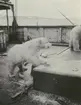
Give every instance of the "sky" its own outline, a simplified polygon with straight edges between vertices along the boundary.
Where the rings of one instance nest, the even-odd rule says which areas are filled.
[[[80,4],[81,0],[11,0],[11,2],[15,4],[16,10],[16,14],[19,16],[34,16],[50,18],[63,18],[63,16],[56,10],[58,9],[63,13],[70,18],[80,18],[81,14],[80,16],[80,10],[81,2]]]
[[[43,18],[48,19],[46,18],[51,19],[65,19],[65,17],[60,14],[58,10],[59,10],[67,17],[72,21],[77,24],[81,23],[80,21],[81,15],[81,0],[10,0],[14,5],[15,14],[17,17],[21,17],[25,16],[23,17],[34,18],[38,18],[36,19],[41,18]],[[0,17],[5,15],[5,14],[3,11],[0,16]],[[12,16],[12,12],[10,11],[9,10],[9,15]]]

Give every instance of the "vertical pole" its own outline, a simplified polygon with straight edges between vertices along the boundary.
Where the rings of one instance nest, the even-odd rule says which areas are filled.
[[[59,41],[61,44],[62,40],[62,28],[60,26],[59,31]]]
[[[14,11],[14,6],[12,6],[13,17],[12,30],[14,36],[12,37],[15,38],[16,41],[17,36],[16,35],[17,27],[17,23]]]
[[[14,26],[12,27],[12,32],[10,36],[10,41],[12,41],[13,40],[13,34],[15,30],[14,30]],[[11,9],[12,9],[12,15],[13,15],[13,19],[12,22],[14,21],[14,18],[15,18],[15,14],[14,14],[14,5],[11,6]],[[14,24],[12,23],[12,24]]]
[[[7,21],[7,30],[8,32],[7,32],[9,36],[9,23],[8,13],[8,9],[6,9],[6,13]]]
[[[13,19],[14,21],[14,15],[15,17],[14,10],[14,6],[12,6],[12,11]]]
[[[17,8],[18,10],[17,5],[18,7],[17,2],[19,1],[15,0],[15,16],[17,20]]]

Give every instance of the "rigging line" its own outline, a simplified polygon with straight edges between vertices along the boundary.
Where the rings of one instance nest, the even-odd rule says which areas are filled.
[[[68,18],[58,9],[56,10],[59,11],[61,15],[67,19],[72,25],[76,25]]]

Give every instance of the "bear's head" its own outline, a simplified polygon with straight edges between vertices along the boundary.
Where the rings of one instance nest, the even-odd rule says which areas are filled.
[[[39,52],[42,48],[43,49],[50,48],[51,47],[51,43],[48,43],[50,42],[46,39],[48,38],[42,37],[38,37],[40,38],[36,38],[24,43],[25,45],[25,50],[27,46],[29,50],[32,54]]]
[[[50,48],[51,47],[51,43],[48,43],[50,42],[46,39],[48,38],[42,37],[38,38],[37,39],[37,43],[39,48],[41,49],[46,48]]]

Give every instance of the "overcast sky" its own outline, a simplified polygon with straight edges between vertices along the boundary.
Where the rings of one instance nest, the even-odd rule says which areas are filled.
[[[74,23],[77,24],[81,24],[81,0],[9,0],[14,4],[14,8],[16,16],[18,16],[17,20],[19,20],[19,24],[21,22],[23,23],[30,24],[28,22],[34,23],[33,22],[35,23],[35,20],[37,23],[37,20],[41,20],[41,18],[45,18],[45,19],[47,18],[48,20],[43,20],[42,23],[44,23],[45,22],[46,24],[49,19],[50,20],[49,23],[52,24],[53,22],[53,20],[51,20],[52,17],[52,19],[57,19],[57,20],[56,24],[57,22],[60,24],[61,21],[63,24],[64,22],[65,24],[65,20],[67,25],[67,21],[64,16],[61,15],[58,10],[59,10]],[[0,22],[0,24],[6,23],[6,19],[2,18],[6,16],[6,12],[4,11],[0,11],[0,19],[3,19]],[[12,13],[10,9],[9,14],[11,17],[12,15]],[[30,19],[30,20],[26,20],[28,19],[24,17],[27,17]],[[32,18],[30,18],[29,17],[33,17],[34,20],[31,20]],[[34,19],[34,17],[35,16],[38,18]],[[60,17],[59,22],[58,21],[58,17],[59,19]],[[10,20],[11,22],[12,24],[12,19]],[[23,18],[20,16],[24,16]],[[54,24],[55,22],[55,20],[54,20]],[[28,21],[27,23],[25,22],[27,21]],[[22,22],[23,20],[24,22]],[[69,21],[68,23],[70,23]]]
[[[81,0],[11,0],[11,2],[15,4],[16,10],[17,17],[18,16],[35,16],[49,18],[65,18],[56,10],[58,9],[68,17],[71,18],[80,18],[80,12]]]

